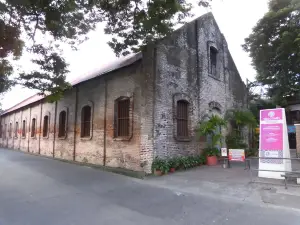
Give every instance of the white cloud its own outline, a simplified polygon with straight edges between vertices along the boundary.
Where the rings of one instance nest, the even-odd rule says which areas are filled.
[[[242,50],[241,46],[244,42],[244,38],[248,36],[258,20],[266,13],[268,0],[213,0],[212,11],[222,32],[225,35],[230,51],[238,69],[244,81],[247,79],[254,80],[255,72],[251,65],[251,60],[246,53]],[[89,40],[84,43],[80,46],[78,51],[75,52],[70,49],[66,49],[65,54],[67,60],[70,64],[69,70],[71,71],[67,78],[69,81],[74,79],[74,78],[94,69],[116,58],[114,54],[106,42],[111,38],[103,33],[103,25],[99,25],[96,31],[89,33]],[[19,87],[15,87],[12,91],[4,95],[2,102],[2,107],[6,109],[14,105],[35,93],[35,91]],[[207,9],[195,9],[194,12],[197,17],[207,11]],[[24,66],[28,69],[30,69],[27,59],[23,59],[19,64]]]

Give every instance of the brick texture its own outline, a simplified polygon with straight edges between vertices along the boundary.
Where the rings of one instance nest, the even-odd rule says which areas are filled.
[[[246,88],[240,77],[228,50],[226,42],[215,21],[212,14],[207,14],[181,28],[171,36],[164,39],[157,47],[156,70],[156,78],[154,120],[154,154],[163,157],[178,155],[186,155],[199,153],[205,147],[205,143],[199,141],[199,137],[196,135],[195,130],[201,120],[210,115],[216,111],[223,117],[227,110],[233,108],[241,108],[246,107]],[[190,129],[191,141],[176,141],[174,129],[174,104],[172,104],[173,97],[180,94],[188,96],[191,109],[190,122],[192,128]],[[212,46],[218,50],[217,57],[217,76],[214,77],[209,74],[209,47]]]
[[[117,167],[150,173],[152,160],[156,156],[162,157],[200,153],[205,146],[205,139],[198,137],[195,131],[200,120],[215,112],[223,116],[227,109],[246,106],[246,90],[228,50],[226,42],[215,21],[212,14],[206,14],[175,32],[169,37],[146,47],[143,52],[143,58],[130,65],[78,84],[70,90],[66,91],[62,99],[54,103],[48,103],[44,99],[1,116],[1,126],[7,125],[6,136],[2,135],[0,142],[1,146],[57,158],[113,167]],[[115,136],[115,100],[121,97],[130,97],[130,136],[126,138],[119,138]],[[183,141],[176,138],[176,102],[181,99],[189,101],[189,138]],[[87,105],[92,107],[92,117],[91,136],[81,138],[81,109]],[[209,74],[208,69],[210,64],[209,49],[212,45],[217,51],[217,76],[213,77]],[[59,120],[59,115],[62,110],[67,112],[66,136],[58,138]],[[13,131],[17,120],[19,124],[18,137],[14,138],[14,131],[10,139],[8,134],[9,124],[12,123]],[[47,136],[43,138],[43,120],[45,116],[49,116],[49,127]],[[31,137],[32,118],[36,118],[36,131],[35,136]],[[22,120],[26,120],[26,136],[22,137]]]

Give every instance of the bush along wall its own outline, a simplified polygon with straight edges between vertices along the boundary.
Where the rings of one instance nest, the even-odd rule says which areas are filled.
[[[158,176],[169,173],[170,172],[174,172],[180,170],[185,170],[206,164],[206,159],[204,155],[197,155],[193,156],[182,156],[174,157],[166,159],[162,159],[158,157],[155,158],[152,164],[152,173]]]

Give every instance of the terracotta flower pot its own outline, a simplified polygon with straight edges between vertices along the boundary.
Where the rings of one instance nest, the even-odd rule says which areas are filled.
[[[160,170],[154,170],[154,175],[157,176],[162,176],[163,174],[164,173]]]
[[[218,162],[217,157],[218,156],[207,156],[207,165],[210,166],[216,166]]]
[[[174,173],[175,172],[175,168],[170,168],[169,172]]]

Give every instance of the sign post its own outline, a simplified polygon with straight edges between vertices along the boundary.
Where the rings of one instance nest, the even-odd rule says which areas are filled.
[[[221,156],[223,157],[227,157],[227,148],[221,148]]]
[[[260,110],[260,133],[259,152],[259,156],[264,158],[259,160],[259,170],[258,176],[267,178],[282,179],[281,175],[286,173],[284,171],[291,171],[291,161],[281,158],[290,158],[290,152],[288,140],[287,124],[286,123],[285,110],[282,108],[275,108],[277,109]],[[269,171],[263,171],[265,170],[271,170]],[[276,172],[271,172],[273,171],[278,171]],[[277,172],[279,171],[283,171],[283,172]]]

